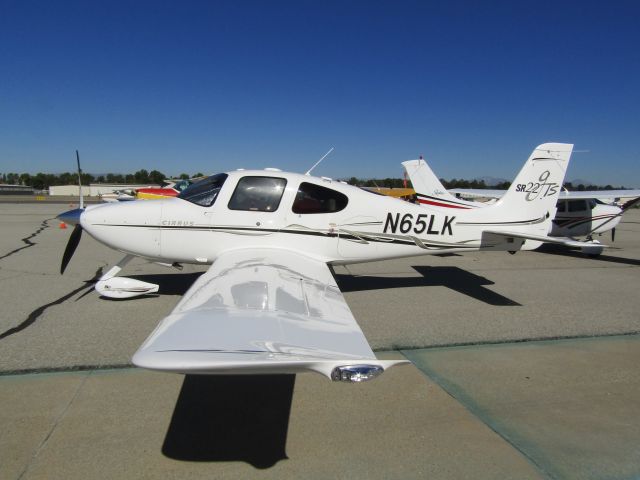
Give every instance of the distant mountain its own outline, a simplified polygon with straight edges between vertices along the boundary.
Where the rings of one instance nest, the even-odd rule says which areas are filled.
[[[484,181],[485,185],[490,186],[494,186],[505,182],[509,182],[509,180],[502,178],[493,177],[489,176],[485,176],[481,177],[478,177],[473,180],[482,181]]]
[[[573,179],[575,180],[570,180],[570,182],[574,187],[579,185],[581,184],[586,186],[589,185],[595,185],[597,184],[589,180],[581,179]],[[567,183],[567,181],[564,182]]]

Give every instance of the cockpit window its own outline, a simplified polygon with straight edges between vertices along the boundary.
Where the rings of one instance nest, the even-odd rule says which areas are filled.
[[[303,182],[300,185],[292,207],[293,213],[304,214],[333,213],[343,210],[348,205],[348,197],[340,192],[321,186],[310,183]]]
[[[248,176],[240,179],[227,207],[231,210],[236,210],[272,212],[278,209],[287,181],[283,178],[252,176]]]
[[[586,211],[587,209],[587,204],[585,200],[569,200],[568,203],[568,211],[571,212],[579,212]]]
[[[566,210],[566,201],[561,200],[557,202],[557,212],[565,212]]]
[[[204,207],[209,207],[213,205],[228,175],[224,173],[210,176],[191,185],[182,191],[177,197]]]

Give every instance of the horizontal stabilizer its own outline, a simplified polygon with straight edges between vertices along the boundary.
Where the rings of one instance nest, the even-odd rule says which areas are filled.
[[[514,238],[539,242],[561,245],[578,248],[590,247],[609,248],[609,246],[598,243],[599,242],[581,241],[576,240],[566,237],[556,237],[530,234],[518,232],[486,230],[482,234],[488,234],[506,238]]]

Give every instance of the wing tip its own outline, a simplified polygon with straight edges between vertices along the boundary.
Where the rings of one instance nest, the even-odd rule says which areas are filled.
[[[247,374],[294,374],[308,372],[315,372],[335,381],[341,381],[360,382],[374,378],[393,366],[411,363],[407,359],[380,360],[373,358],[326,359],[256,360],[228,357],[224,360],[205,360],[192,355],[178,355],[165,352],[150,351],[146,349],[139,349],[132,358],[132,363],[140,368],[171,373],[194,374],[226,375]]]

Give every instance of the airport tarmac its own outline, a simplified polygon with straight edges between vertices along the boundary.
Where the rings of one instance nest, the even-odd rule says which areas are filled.
[[[54,216],[62,210],[61,205],[1,203],[0,208],[0,373],[0,478],[284,478],[637,478],[640,474],[640,420],[640,318],[637,291],[640,274],[640,210],[628,212],[617,230],[615,247],[596,259],[565,251],[504,253],[498,252],[421,257],[335,268],[337,280],[366,337],[380,356],[404,355],[415,364],[392,369],[376,380],[363,385],[340,385],[313,374],[265,377],[198,377],[152,373],[130,367],[130,356],[205,268],[188,266],[181,272],[134,260],[125,273],[160,285],[159,296],[123,301],[101,300],[91,289],[92,282],[121,256],[84,235],[65,275],[59,276],[60,258],[72,229],[60,230]]]

